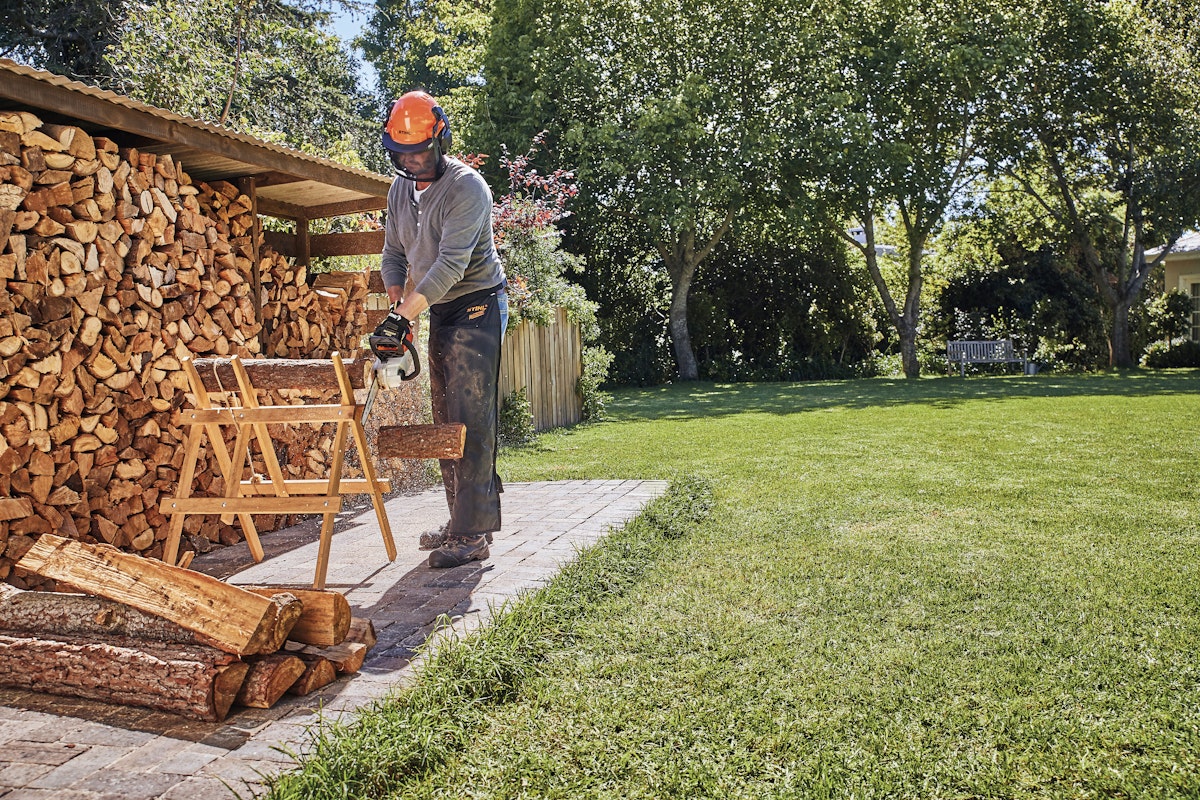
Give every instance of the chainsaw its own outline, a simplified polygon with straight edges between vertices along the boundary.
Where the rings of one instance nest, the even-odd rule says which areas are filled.
[[[368,416],[380,388],[391,389],[399,387],[402,383],[418,376],[421,368],[409,321],[393,310],[368,339],[370,349],[374,357],[371,382],[363,408],[363,419]]]

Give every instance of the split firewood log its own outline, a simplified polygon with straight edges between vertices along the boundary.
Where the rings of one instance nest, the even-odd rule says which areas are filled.
[[[327,647],[317,647],[290,641],[285,644],[286,652],[304,657],[322,657],[332,662],[338,673],[355,673],[361,668],[369,651],[376,643],[376,635],[371,621],[364,618],[354,618],[346,637],[340,644]]]
[[[240,689],[237,694],[236,701],[239,705],[256,708],[271,708],[305,672],[305,663],[296,656],[279,653],[259,657],[252,657],[249,662],[250,668]]]
[[[268,598],[243,590],[202,574],[171,566],[159,561],[70,540],[44,533],[18,563],[18,567],[64,582],[83,591],[125,604],[172,621],[217,643],[222,650],[240,655],[273,652],[280,647],[302,612],[301,602],[293,596],[278,594]]]
[[[268,598],[285,591],[301,600],[303,611],[288,635],[288,640],[318,646],[329,646],[342,643],[350,629],[352,619],[350,606],[344,595],[336,591],[294,587],[244,586],[247,590]]]
[[[305,696],[334,682],[337,677],[337,671],[334,665],[326,658],[305,653],[296,653],[297,657],[301,659],[305,666],[304,672],[288,690],[289,694]]]

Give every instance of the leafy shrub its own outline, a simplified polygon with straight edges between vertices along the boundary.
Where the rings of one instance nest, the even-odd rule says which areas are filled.
[[[1147,349],[1141,360],[1142,366],[1150,368],[1191,368],[1200,367],[1200,342],[1184,339],[1154,341]]]
[[[583,371],[577,383],[577,389],[582,399],[582,417],[584,421],[599,421],[603,419],[607,403],[612,399],[609,394],[599,389],[605,379],[614,356],[602,347],[590,346],[584,348],[582,353]]]
[[[531,442],[536,438],[531,407],[524,386],[503,398],[498,419],[498,433],[500,444],[506,446],[520,446]]]

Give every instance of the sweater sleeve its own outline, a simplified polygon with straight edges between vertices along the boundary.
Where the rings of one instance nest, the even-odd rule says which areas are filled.
[[[408,259],[399,235],[400,211],[400,187],[397,180],[389,191],[387,206],[387,219],[385,227],[385,235],[380,272],[385,287],[397,286],[404,287],[408,273]]]
[[[471,175],[459,179],[453,188],[452,197],[448,198],[441,224],[441,233],[438,245],[438,255],[415,289],[429,300],[430,304],[436,303],[456,284],[462,280],[476,248],[491,222],[492,203],[489,188],[480,176]]]

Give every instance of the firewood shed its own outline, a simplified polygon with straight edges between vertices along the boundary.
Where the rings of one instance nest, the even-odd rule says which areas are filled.
[[[186,433],[179,420],[189,385],[181,363],[192,358],[328,358],[335,350],[346,356],[373,322],[364,300],[382,290],[377,273],[345,273],[326,291],[308,278],[311,257],[379,254],[383,231],[310,235],[312,220],[384,209],[391,179],[149,106],[120,95],[0,58],[0,579],[23,589],[43,588],[37,576],[13,573],[13,566],[43,534],[53,533],[88,544],[108,544],[130,553],[161,559],[170,524],[159,502],[176,494]],[[281,444],[279,461],[289,480],[321,477],[330,436],[312,426],[313,430]],[[198,515],[188,519],[183,532],[195,542],[231,544],[242,539],[238,527]],[[196,494],[221,495],[221,470],[207,450],[196,469]],[[261,215],[294,221],[294,233],[264,232]],[[274,530],[287,520],[261,520],[259,530]],[[297,402],[282,396],[274,404]]]

